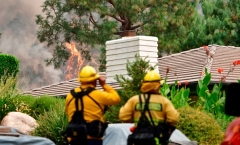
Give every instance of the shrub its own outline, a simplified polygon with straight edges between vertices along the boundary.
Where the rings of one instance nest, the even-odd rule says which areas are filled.
[[[18,101],[27,105],[31,108],[37,99],[37,97],[29,95],[20,95],[14,98],[15,101]]]
[[[122,89],[118,92],[121,93],[121,98],[124,104],[131,96],[138,94],[142,91],[140,91],[142,81],[147,71],[155,69],[149,63],[149,61],[146,61],[146,58],[142,59],[138,54],[136,55],[135,56],[135,61],[133,62],[127,61],[126,68],[128,76],[129,77],[126,77],[122,75],[116,75],[115,78],[119,84]]]
[[[39,125],[34,131],[31,135],[45,137],[51,140],[57,145],[61,145],[65,144],[64,138],[62,136],[62,132],[65,131],[66,127],[68,124],[67,116],[66,115],[64,111],[64,108],[63,104],[57,104],[54,110],[53,108],[52,108],[47,111],[45,111],[40,115],[39,116],[37,121]]]
[[[119,112],[121,105],[114,105],[116,106],[111,106],[105,114],[105,121],[107,121],[111,123],[119,123],[122,121],[120,121],[118,116],[119,114]]]
[[[29,95],[19,95],[13,98],[13,99],[15,103],[16,107],[16,111],[20,112],[25,113],[31,116],[34,114],[32,114],[33,110],[32,112],[32,107],[35,102],[37,98],[33,96]]]
[[[33,116],[36,120],[37,118],[40,114],[43,114],[46,110],[46,112],[50,110],[51,109],[58,109],[56,108],[60,103],[61,107],[63,105],[64,107],[65,100],[60,98],[56,98],[51,96],[42,96],[38,98],[37,98],[33,104],[31,108],[32,112],[32,118]],[[63,107],[62,109],[64,109]]]
[[[197,141],[199,145],[215,145],[220,144],[223,138],[223,133],[219,125],[216,121],[212,116],[200,111],[198,111],[190,107],[184,108],[177,109],[179,110],[180,116],[179,121],[177,125],[177,128],[185,134],[190,140]]]
[[[10,112],[15,111],[16,111],[16,107],[17,108],[13,100],[13,98],[10,94],[6,94],[6,95],[0,97],[0,122],[4,117],[5,116]]]
[[[190,101],[189,96],[190,90],[189,88],[184,87],[180,88],[176,80],[175,83],[176,84],[170,85],[166,83],[167,81],[167,77],[164,82],[161,86],[160,91],[161,95],[163,95],[163,96],[168,98],[172,103],[176,109],[184,107],[188,107],[190,102],[188,101]]]
[[[118,92],[121,97],[121,102],[117,105],[111,106],[108,110],[105,115],[105,120],[110,122],[113,123],[117,123],[121,122],[118,117],[119,110],[121,106],[122,106],[126,103],[129,98],[135,95],[140,94],[141,82],[143,79],[145,75],[148,70],[152,70],[153,68],[146,59],[147,58],[143,59],[138,55],[135,55],[135,61],[132,62],[128,61],[127,62],[126,68],[128,73],[128,77],[126,77],[122,75],[116,75],[115,79],[116,79],[122,89],[120,90],[118,90]]]
[[[16,76],[19,71],[19,60],[15,57],[11,55],[5,54],[0,53],[0,78],[2,78],[2,76],[11,76],[16,77]]]
[[[8,114],[8,113],[12,111],[16,111],[16,105],[18,105],[14,102],[13,98],[17,96],[18,94],[18,90],[16,88],[16,78],[12,77],[9,77],[5,79],[6,80],[0,79],[0,121],[2,120],[4,116]]]

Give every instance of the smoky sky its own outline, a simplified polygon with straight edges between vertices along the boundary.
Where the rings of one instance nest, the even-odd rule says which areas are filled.
[[[44,60],[48,58],[51,58],[51,54],[46,47],[37,40],[37,35],[36,35],[38,27],[35,22],[36,16],[37,14],[41,14],[41,6],[45,0],[9,0],[5,1],[2,1],[0,5],[0,33],[2,33],[0,40],[0,52],[13,55],[20,60],[19,86],[23,91],[28,90],[50,84],[60,82],[62,79],[62,70],[56,70],[51,66],[46,66]]]
[[[53,57],[51,53],[50,54],[50,49],[54,49],[51,47],[47,47],[43,44],[38,41],[37,36],[38,25],[35,22],[37,14],[45,15],[42,12],[42,7],[44,0],[10,0],[4,1],[2,0],[0,7],[0,33],[2,33],[0,40],[0,52],[13,55],[20,60],[19,86],[20,90],[25,91],[60,82],[65,80],[66,70],[66,66],[56,70],[52,65],[46,67],[45,59]],[[90,55],[92,55],[92,60],[90,61],[83,60],[83,65],[92,65],[97,69],[99,65],[99,49],[90,49]],[[76,73],[73,77],[74,78],[78,77]]]

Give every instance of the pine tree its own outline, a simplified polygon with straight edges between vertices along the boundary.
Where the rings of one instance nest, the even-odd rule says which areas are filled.
[[[119,84],[119,85],[121,88],[121,90],[118,90],[118,92],[121,97],[121,102],[117,105],[111,106],[110,108],[105,115],[106,121],[109,121],[113,123],[118,122],[120,122],[118,115],[120,107],[126,103],[129,98],[135,95],[137,95],[141,93],[141,84],[144,77],[147,72],[148,71],[154,69],[154,66],[151,66],[149,62],[150,61],[145,60],[148,58],[142,58],[137,54],[135,55],[135,59],[133,62],[127,61],[126,68],[128,76],[127,77],[122,75],[116,75],[115,79],[116,79]]]
[[[118,85],[122,88],[120,91],[122,97],[123,102],[125,102],[132,96],[140,93],[140,89],[141,87],[142,81],[145,75],[149,70],[153,70],[156,66],[152,66],[148,63],[150,62],[146,60],[148,58],[141,58],[137,53],[135,56],[135,60],[136,61],[132,62],[127,61],[126,67],[127,73],[128,76],[126,77],[122,75],[116,75],[115,80],[120,84]]]
[[[36,23],[40,26],[37,35],[40,42],[46,42],[49,46],[54,45],[53,58],[48,60],[48,64],[54,63],[55,67],[59,67],[68,59],[69,55],[63,46],[65,42],[75,41],[81,47],[81,44],[93,46],[97,44],[104,45],[107,40],[117,38],[116,34],[121,31],[130,30],[136,30],[139,35],[155,36],[159,38],[159,57],[162,52],[172,53],[181,51],[181,45],[185,40],[193,20],[196,14],[195,3],[190,0],[133,0],[86,0],[46,0],[43,5],[43,13],[46,15],[37,15]],[[86,51],[81,51],[86,58],[90,59],[89,53]],[[80,51],[84,49],[79,48]]]
[[[240,0],[230,0],[226,1],[222,0],[204,0],[200,1],[202,8],[203,15],[198,15],[198,17],[196,18],[192,28],[191,29],[192,33],[189,33],[188,38],[184,45],[186,49],[189,49],[198,47],[203,45],[214,44],[223,45],[240,46],[240,40],[239,42],[240,32],[239,28],[240,26],[240,22],[239,24],[240,16],[240,6],[239,4]]]

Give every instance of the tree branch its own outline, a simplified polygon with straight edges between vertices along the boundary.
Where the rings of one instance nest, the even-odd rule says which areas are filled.
[[[90,20],[94,25],[96,22],[93,17],[92,13],[90,13],[89,21]]]
[[[133,26],[129,29],[133,30],[140,27],[144,25],[145,24],[139,24],[134,26]]]
[[[142,26],[143,26],[148,23],[152,21],[151,20],[155,18],[151,18],[151,19],[150,19],[146,21],[141,24],[136,25],[131,27],[130,29],[133,30]]]
[[[114,0],[108,0],[109,3],[114,7],[115,7],[115,5],[113,1]]]
[[[110,14],[106,14],[106,15],[111,17],[120,22],[124,24],[126,23],[126,21],[121,19],[122,18],[119,18],[116,16]]]
[[[52,8],[55,15],[57,18],[57,14],[53,5],[50,7]],[[56,21],[56,24],[60,25],[63,29],[65,27],[63,25],[58,22],[60,21]],[[76,35],[76,32],[75,32],[71,30],[72,33]]]

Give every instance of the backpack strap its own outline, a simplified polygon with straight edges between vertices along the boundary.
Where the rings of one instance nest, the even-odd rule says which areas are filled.
[[[86,94],[90,99],[96,103],[101,110],[103,113],[104,111],[98,102],[89,95],[90,92],[96,89],[92,88],[88,88],[86,92],[88,92]],[[84,90],[81,88],[80,86],[81,90]]]
[[[83,109],[82,97],[84,96],[81,96],[78,94],[73,90],[70,91],[73,97],[72,99],[75,98],[75,103],[76,111],[80,111],[79,110],[78,106],[79,108],[78,103],[79,98],[81,101],[82,111]],[[67,104],[70,105],[68,104],[72,101],[70,100],[71,101]]]
[[[143,95],[145,102],[144,103],[144,107],[142,111],[141,109],[141,116],[146,116],[145,113],[148,109],[149,99],[147,101],[146,99],[144,94],[143,93],[144,97]],[[139,102],[142,109],[143,102],[142,101],[141,95],[139,95]]]
[[[101,110],[103,113],[104,111],[98,102],[95,100],[88,94],[87,96],[98,105],[98,106]]]
[[[145,94],[144,94],[144,98],[146,103],[145,105],[147,106],[146,109],[149,115],[152,125],[155,126],[150,110],[149,110],[149,101],[150,101],[151,94],[149,92],[147,98],[145,97]],[[146,104],[147,104],[147,105]]]
[[[68,102],[67,106],[69,106],[69,105],[74,98],[78,98],[77,97],[82,91],[78,93],[75,92],[73,88],[70,92],[72,94],[73,98],[70,98],[72,99]],[[92,91],[96,89],[92,88],[88,88],[85,92],[85,94],[82,96],[86,95],[86,93],[88,94]],[[84,90],[81,88],[80,86],[81,90]]]
[[[72,117],[72,121],[74,117],[76,118],[77,116],[78,119],[83,120],[85,121],[83,115],[84,106],[82,98],[83,98],[84,94],[84,92],[77,93],[73,90],[71,90],[71,92],[72,94],[75,99],[75,104],[76,110],[73,116],[72,116],[73,118]],[[80,99],[81,106],[81,110],[79,110],[78,100],[79,101]],[[76,112],[78,115],[76,116]]]
[[[73,99],[74,98],[77,98],[78,95],[82,93],[83,93],[83,94],[82,98],[85,94],[86,95],[97,104],[103,113],[105,112],[97,101],[90,96],[89,93],[90,93],[94,90],[96,89],[90,87],[85,90],[80,87],[81,91],[82,92],[77,93],[73,90],[70,91],[73,97],[68,103],[67,107],[68,106],[69,106],[70,103]],[[76,109],[78,110],[78,106],[76,106],[77,108]]]

